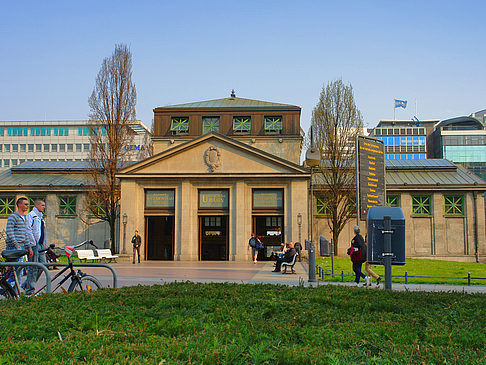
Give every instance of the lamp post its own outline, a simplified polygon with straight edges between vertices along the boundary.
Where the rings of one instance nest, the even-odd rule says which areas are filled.
[[[122,217],[123,229],[123,253],[126,253],[126,231],[127,219],[127,215],[125,212]]]
[[[300,213],[298,213],[297,218],[297,222],[299,231],[298,232],[299,242],[302,243],[301,238],[301,232],[302,218],[302,214]]]
[[[309,275],[308,282],[316,282],[316,260],[315,247],[313,237],[313,208],[314,210],[313,201],[313,168],[320,164],[320,151],[312,146],[306,151],[306,158],[305,163],[310,169],[311,176],[310,177],[310,193],[311,197],[310,206],[310,236],[309,259]]]

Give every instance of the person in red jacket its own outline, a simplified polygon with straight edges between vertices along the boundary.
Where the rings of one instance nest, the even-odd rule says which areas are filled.
[[[351,246],[348,250],[348,255],[350,255],[351,260],[353,264],[353,271],[355,274],[355,280],[356,286],[359,286],[360,277],[366,280],[365,284],[366,286],[369,281],[368,277],[363,274],[361,270],[363,262],[366,262],[366,254],[365,243],[363,238],[360,234],[360,227],[355,225],[353,229],[355,234],[355,235],[351,242]]]

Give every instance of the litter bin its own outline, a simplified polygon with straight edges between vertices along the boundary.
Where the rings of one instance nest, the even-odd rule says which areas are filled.
[[[391,220],[391,231],[393,232],[391,236],[392,265],[405,265],[405,218],[402,210],[398,207],[370,207],[368,214],[368,234],[367,238],[368,252],[368,262],[371,264],[384,264],[384,259],[383,255],[384,249],[384,216],[390,216]]]
[[[320,237],[320,256],[326,256],[326,257],[330,256],[330,246],[329,242],[325,237],[321,236]]]

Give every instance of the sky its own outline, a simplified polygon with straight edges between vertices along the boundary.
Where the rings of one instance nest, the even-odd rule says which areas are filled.
[[[0,120],[87,120],[89,112],[88,101],[103,59],[110,56],[118,43],[128,44],[133,54],[133,78],[137,91],[137,117],[148,126],[152,125],[154,107],[229,97],[233,88],[237,97],[296,105],[302,107],[301,126],[307,132],[320,91],[328,82],[339,79],[353,86],[356,104],[362,113],[365,126],[373,127],[382,119],[393,119],[395,99],[408,100],[407,109],[396,109],[396,119],[412,119],[416,106],[418,119],[446,119],[469,114],[486,108],[486,29],[482,17],[486,10],[485,1],[364,1],[263,1],[122,1],[75,1],[1,1],[0,42]]]

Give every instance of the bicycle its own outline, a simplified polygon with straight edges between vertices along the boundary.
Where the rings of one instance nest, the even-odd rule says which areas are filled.
[[[79,270],[75,270],[74,265],[71,259],[71,254],[74,249],[85,244],[90,244],[96,247],[92,241],[86,241],[74,246],[66,246],[64,250],[68,259],[68,265],[55,275],[51,281],[56,280],[67,271],[69,271],[51,292],[54,292],[60,288],[64,293],[78,291],[93,291],[103,287],[98,279]],[[0,267],[0,297],[7,298],[19,298],[21,291],[15,267],[11,266],[6,269]],[[17,250],[6,250],[2,251],[2,255],[7,262],[15,262],[21,257],[27,254],[28,250],[19,249]],[[45,289],[47,285],[45,285],[32,294],[35,296]],[[43,252],[56,247],[52,243],[49,247],[38,251]],[[70,279],[71,280],[67,291],[62,285]],[[14,286],[12,286],[8,280],[12,276],[14,280]]]
[[[88,240],[74,246],[65,246],[64,251],[68,259],[68,265],[59,272],[51,279],[52,283],[67,271],[69,271],[51,292],[54,292],[60,288],[61,288],[62,292],[85,291],[93,291],[102,288],[102,285],[96,277],[86,274],[79,269],[75,270],[71,257],[71,255],[75,248],[79,247],[88,243],[96,248],[98,247],[94,245],[92,240]],[[72,279],[67,291],[62,285],[69,279]],[[45,289],[46,285],[35,292],[34,295],[38,295],[41,291]]]
[[[14,266],[10,266],[6,268],[1,266],[0,270],[0,297],[9,298],[18,298],[21,292],[21,291],[17,274],[17,271]],[[28,250],[22,249],[14,249],[12,250],[4,250],[0,253],[6,262],[15,262],[22,257],[28,254]],[[44,252],[56,246],[51,245],[45,249],[39,250],[39,253]],[[13,277],[14,286],[8,281]]]

